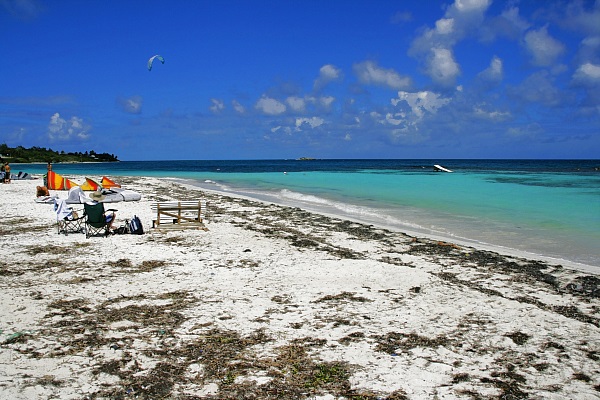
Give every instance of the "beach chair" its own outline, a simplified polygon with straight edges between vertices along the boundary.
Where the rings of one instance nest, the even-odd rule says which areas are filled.
[[[117,210],[113,209],[105,210],[103,203],[84,203],[85,226],[86,234],[86,238],[101,234],[105,237],[109,235],[111,226],[115,218],[115,213]],[[107,214],[108,212],[112,212],[112,214]]]
[[[77,233],[82,231],[82,227],[81,224],[84,220],[84,216],[78,216],[77,212],[67,205],[64,199],[54,198],[54,210],[57,216],[57,224],[58,234],[64,233],[66,235],[69,233]]]
[[[202,213],[206,208],[206,201],[196,200],[190,201],[176,201],[158,202],[151,205],[152,211],[156,213],[156,218],[153,222],[153,227],[159,230],[164,229],[200,229],[207,230],[203,223],[202,217]]]

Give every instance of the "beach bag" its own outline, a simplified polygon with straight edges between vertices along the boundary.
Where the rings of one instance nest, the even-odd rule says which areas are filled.
[[[134,216],[129,223],[129,230],[131,234],[136,234],[140,235],[144,233],[143,228],[141,221],[138,217],[134,215]]]
[[[114,234],[125,234],[129,233],[129,229],[128,226],[121,226],[113,231]]]

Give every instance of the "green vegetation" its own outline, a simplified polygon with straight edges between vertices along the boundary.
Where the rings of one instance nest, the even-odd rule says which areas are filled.
[[[11,148],[4,144],[0,144],[0,154],[3,160],[18,163],[47,162],[57,163],[64,162],[110,162],[119,161],[117,157],[113,154],[103,153],[97,153],[93,150],[83,152],[74,152],[56,151],[49,149],[38,147],[25,148],[21,146]]]

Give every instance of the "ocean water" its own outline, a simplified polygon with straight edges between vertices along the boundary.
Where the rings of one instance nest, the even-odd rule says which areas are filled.
[[[158,161],[76,164],[56,164],[53,169],[62,175],[77,174],[99,179],[103,176],[150,176],[180,179],[201,187],[344,217],[417,235],[424,235],[504,252],[524,252],[533,256],[593,266],[600,272],[600,160],[292,160],[254,160],[228,161]],[[12,169],[33,173],[45,173],[45,164],[15,164]],[[455,172],[451,173],[434,172],[433,164],[441,164]]]

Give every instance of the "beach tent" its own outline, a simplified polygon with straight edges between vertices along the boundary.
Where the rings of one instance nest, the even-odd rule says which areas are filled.
[[[95,191],[99,189],[102,189],[102,185],[92,179],[86,177],[86,181],[80,186],[82,190],[87,191]]]
[[[110,179],[105,176],[104,175],[101,181],[101,184],[103,188],[108,188],[106,189],[115,188],[121,188],[121,185],[116,183]]]
[[[48,171],[47,178],[47,188],[54,190],[68,190],[74,187],[77,187],[78,185],[69,179],[65,178],[61,175],[53,171]]]

